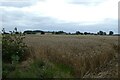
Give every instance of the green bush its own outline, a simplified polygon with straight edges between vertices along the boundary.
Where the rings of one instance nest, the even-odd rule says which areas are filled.
[[[15,70],[15,65],[9,64],[4,64],[3,62],[2,67],[2,77],[4,78],[13,71]]]
[[[21,34],[23,33],[19,33],[19,35],[17,31],[16,32],[14,31],[9,34],[5,34],[5,30],[2,35],[2,58],[3,62],[11,63],[18,62],[24,60],[27,54],[26,53],[27,47],[25,43],[23,41],[25,37]]]

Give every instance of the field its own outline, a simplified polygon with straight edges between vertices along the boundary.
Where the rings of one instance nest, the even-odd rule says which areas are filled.
[[[118,57],[118,37],[116,36],[102,36],[96,35],[98,36],[93,35],[87,36],[83,35],[25,35],[25,37],[26,37],[24,41],[29,47],[30,54],[27,60],[22,62],[19,66],[18,64],[18,69],[12,72],[7,76],[10,77],[26,77],[31,78],[29,77],[36,78],[40,77],[49,78],[93,78],[117,78],[118,76],[118,61],[117,63]]]

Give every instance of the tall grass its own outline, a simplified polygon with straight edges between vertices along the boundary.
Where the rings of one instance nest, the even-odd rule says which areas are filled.
[[[99,70],[99,68],[107,63],[116,56],[116,52],[115,48],[118,46],[116,44],[118,41],[117,37],[95,36],[73,36],[67,35],[69,36],[57,35],[36,35],[38,36],[32,35],[26,35],[26,40],[24,41],[28,44],[27,45],[32,47],[33,51],[30,52],[35,52],[30,55],[35,59],[39,59],[39,58],[48,60],[49,61],[54,63],[55,64],[61,64],[69,66],[71,70],[69,70],[71,75],[72,75],[79,78],[82,77],[90,72],[96,72],[96,74]]]

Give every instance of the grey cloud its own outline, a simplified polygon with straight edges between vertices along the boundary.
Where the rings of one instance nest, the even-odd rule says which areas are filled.
[[[72,4],[85,5],[89,5],[87,6],[91,5],[95,6],[103,2],[105,0],[67,0],[68,2],[68,3]]]
[[[14,1],[4,1],[0,2],[0,6],[13,7],[19,7],[17,8],[25,7],[33,5],[39,1],[45,1],[43,0],[24,0],[18,1],[20,0],[16,1],[18,0]]]
[[[7,29],[7,30],[11,30],[11,28],[17,27],[22,30],[27,29],[32,29],[36,28],[36,29],[40,28],[38,29],[47,29],[47,27],[50,28],[51,26],[49,25],[53,24],[53,26],[55,22],[53,21],[57,21],[56,20],[46,17],[39,17],[36,15],[32,14],[24,13],[20,11],[19,12],[7,11],[3,11],[2,20],[2,24],[4,25],[1,25]]]
[[[59,21],[53,18],[39,16],[31,13],[27,14],[29,13],[25,13],[20,11],[15,12],[13,11],[5,11],[5,9],[2,13],[2,27],[3,27],[8,31],[12,30],[12,28],[13,30],[15,26],[16,28],[17,26],[18,30],[23,31],[27,29],[37,29],[49,31],[49,30],[52,31],[57,31],[62,30],[68,32],[74,32],[80,30],[78,31],[85,32],[83,31],[92,32],[96,32],[100,30],[108,32],[110,30],[114,30],[112,31],[117,32],[118,30],[117,20],[110,19],[106,19],[104,22],[104,23],[93,25],[80,25],[80,23],[67,23]]]
[[[30,6],[31,4],[32,3],[24,2],[1,2],[1,3],[0,7],[1,6],[14,7],[21,7]]]

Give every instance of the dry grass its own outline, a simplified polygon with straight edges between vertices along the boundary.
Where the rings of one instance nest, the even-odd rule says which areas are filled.
[[[97,73],[100,71],[100,67],[104,66],[106,64],[112,60],[112,59],[116,57],[117,53],[118,45],[118,38],[114,36],[81,36],[61,35],[26,35],[26,37],[25,42],[30,46],[31,46],[33,51],[30,52],[34,52],[31,55],[31,56],[36,59],[43,58],[41,59],[46,59],[54,63],[58,63],[68,65],[73,68],[73,72],[70,73],[75,77],[83,77],[91,72],[93,72]]]

